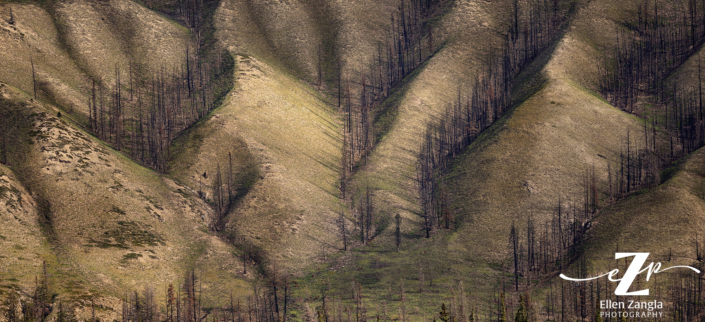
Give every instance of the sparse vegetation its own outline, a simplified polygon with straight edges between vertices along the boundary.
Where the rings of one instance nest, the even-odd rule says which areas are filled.
[[[5,1],[0,4],[0,200],[1,312],[7,320],[272,321],[545,321],[600,320],[599,299],[615,299],[610,283],[564,283],[556,274],[589,277],[612,267],[615,251],[648,251],[658,260],[701,267],[704,187],[701,58],[705,28],[705,3],[650,1],[422,1],[416,0],[342,1],[91,0],[77,1]],[[705,315],[698,276],[678,274],[668,281],[638,281],[657,291],[649,298],[666,302],[665,320],[694,321]]]

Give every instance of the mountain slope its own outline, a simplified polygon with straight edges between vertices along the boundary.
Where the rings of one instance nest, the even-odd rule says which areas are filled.
[[[307,85],[254,57],[237,55],[236,87],[220,108],[183,138],[183,150],[176,155],[174,175],[195,190],[204,182],[206,195],[212,196],[212,190],[207,182],[212,182],[219,166],[224,175],[229,165],[228,153],[232,151],[237,181],[243,181],[238,185],[247,193],[238,200],[226,221],[227,233],[241,242],[253,243],[286,268],[301,269],[317,256],[335,249],[337,212],[340,208],[337,198],[339,154],[341,143],[339,126],[331,106]],[[202,177],[203,172],[208,172],[210,180]]]
[[[52,289],[68,301],[84,301],[98,295],[108,317],[117,318],[120,297],[128,290],[142,290],[147,287],[162,289],[170,283],[178,284],[188,270],[196,269],[205,276],[203,287],[209,291],[203,303],[210,306],[230,291],[241,297],[249,293],[249,277],[243,276],[239,268],[242,264],[234,248],[207,232],[210,209],[193,191],[131,161],[80,130],[75,129],[73,124],[51,115],[57,113],[54,108],[32,100],[11,87],[2,85],[2,115],[14,115],[21,120],[11,127],[4,127],[7,143],[14,148],[4,151],[7,163],[21,180],[12,183],[7,203],[17,199],[16,195],[26,189],[33,192],[19,220],[28,222],[24,232],[11,228],[7,233],[12,233],[13,241],[5,256],[11,256],[13,249],[32,249],[25,255],[36,259],[34,268],[18,271],[10,277],[14,281],[36,273],[42,259],[47,261],[50,269]],[[24,289],[32,284],[30,278],[20,282]],[[18,233],[26,233],[24,238],[19,238]]]

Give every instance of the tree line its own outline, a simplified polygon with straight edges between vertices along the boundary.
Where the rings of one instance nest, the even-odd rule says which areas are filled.
[[[387,307],[372,309],[367,305],[371,300],[359,281],[352,280],[348,296],[323,292],[318,296],[296,297],[293,292],[299,285],[297,281],[275,270],[266,278],[258,278],[249,296],[236,298],[231,294],[220,301],[221,305],[205,307],[202,301],[207,294],[203,287],[204,278],[192,270],[187,271],[179,283],[165,286],[161,303],[157,298],[158,291],[147,285],[141,292],[136,290],[124,293],[120,298],[119,321],[218,322],[282,322],[301,317],[311,320],[336,322],[387,321],[405,321],[418,318],[419,311],[413,316],[407,311],[408,299],[402,279],[394,294],[389,293],[389,299],[398,303],[398,309],[389,311]],[[444,290],[446,294],[435,301],[440,310],[423,320],[467,322],[486,321],[495,322],[566,321],[585,320],[609,322],[626,320],[621,318],[601,315],[600,300],[621,301],[614,293],[617,284],[610,282],[605,278],[582,282],[573,282],[552,278],[544,280],[542,294],[534,294],[530,288],[514,291],[506,279],[499,277],[491,292],[485,299],[473,293],[474,288],[465,289],[462,280]],[[83,308],[82,321],[98,321],[95,297],[85,298],[73,303],[63,303],[52,288],[45,262],[41,279],[36,277],[34,288],[27,292],[9,289],[0,308],[0,317],[9,322],[24,321],[45,321],[70,322],[77,321],[76,308]],[[662,320],[681,321],[698,320],[704,316],[703,281],[698,275],[690,273],[672,273],[668,279],[657,279],[647,282],[641,273],[633,284],[636,289],[650,288],[651,296],[639,300],[657,300],[664,303]],[[563,266],[563,271],[572,277],[583,278],[594,275],[583,257]],[[607,271],[617,268],[624,272],[630,263],[626,260],[608,264]],[[672,261],[670,254],[655,254],[665,261]],[[702,269],[701,259],[692,266]],[[699,251],[699,242],[696,236],[694,248]],[[424,293],[421,283],[419,293]]]

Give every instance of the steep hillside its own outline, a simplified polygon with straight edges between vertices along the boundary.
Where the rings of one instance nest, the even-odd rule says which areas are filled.
[[[502,36],[497,32],[504,29],[504,25],[500,18],[505,10],[509,10],[509,3],[501,2],[490,5],[482,1],[456,2],[439,22],[439,29],[448,40],[447,44],[416,72],[410,76],[400,89],[399,93],[392,97],[396,112],[395,118],[391,126],[369,157],[368,163],[355,177],[356,190],[361,191],[369,186],[373,191],[373,203],[384,219],[389,220],[398,212],[405,218],[404,230],[410,232],[418,230],[421,226],[416,183],[417,159],[421,151],[425,129],[440,118],[444,113],[452,107],[457,98],[459,89],[465,90],[478,74],[479,69],[489,63],[488,58],[493,49],[491,43],[501,44]],[[388,230],[385,235],[391,238],[392,231]]]
[[[666,1],[423,1],[413,1],[241,0],[203,1],[57,0],[36,2],[0,1],[0,219],[6,228],[0,229],[0,297],[15,289],[28,300],[45,261],[54,299],[82,304],[76,313],[87,319],[90,300],[96,296],[101,318],[120,319],[124,294],[155,287],[159,303],[165,302],[167,285],[183,286],[188,270],[199,275],[204,315],[226,313],[213,308],[230,304],[229,293],[245,303],[258,320],[275,320],[273,313],[309,321],[325,315],[357,314],[359,319],[432,320],[442,303],[463,322],[471,311],[479,318],[492,320],[512,274],[510,236],[513,226],[521,238],[528,238],[531,225],[542,239],[561,239],[551,246],[566,258],[546,261],[543,274],[521,276],[522,285],[534,284],[540,299],[547,287],[565,260],[587,259],[595,269],[609,264],[615,249],[645,251],[686,264],[694,258],[693,242],[703,210],[703,149],[694,152],[676,167],[659,174],[657,170],[683,155],[686,127],[705,143],[705,120],[682,116],[703,106],[691,100],[676,109],[654,96],[651,86],[669,89],[663,95],[699,93],[702,50],[680,47],[664,60],[679,67],[651,84],[630,83],[613,75],[644,70],[619,60],[641,40],[649,36],[635,20],[661,9],[655,29],[686,16],[688,8]],[[441,126],[453,113],[464,143],[444,166],[443,141]],[[635,88],[627,95],[636,107],[632,115],[616,108],[617,87],[608,87],[611,79]],[[431,203],[420,190],[427,159],[438,188]],[[581,242],[579,249],[568,248],[565,231]],[[517,307],[516,294],[508,294],[509,313]],[[432,157],[425,154],[429,145],[442,151]],[[670,37],[688,33],[681,25]],[[194,293],[182,297],[195,304]]]
[[[95,295],[106,298],[105,309],[115,318],[119,308],[117,299],[127,290],[141,290],[147,287],[162,289],[170,283],[179,283],[188,269],[196,269],[204,275],[203,287],[209,291],[204,303],[212,303],[216,297],[232,292],[241,296],[248,293],[248,284],[238,267],[243,267],[234,249],[206,232],[211,209],[191,190],[138,165],[81,131],[75,129],[71,123],[54,116],[54,108],[30,101],[26,96],[4,85],[2,106],[4,115],[13,114],[24,120],[4,133],[14,147],[6,157],[14,172],[19,174],[21,185],[14,181],[6,181],[14,186],[8,190],[7,202],[20,198],[23,188],[32,191],[33,198],[27,198],[24,212],[16,221],[26,221],[26,237],[17,238],[14,227],[6,232],[15,236],[6,256],[11,256],[13,249],[31,249],[39,264],[14,276],[13,281],[35,272],[42,259],[48,261],[52,274],[52,288],[69,300],[83,300]],[[22,281],[26,287],[32,279]],[[29,253],[12,259],[31,256]]]
[[[391,13],[395,11],[400,4],[396,1],[328,1],[314,0],[274,1],[262,2],[246,0],[227,0],[221,2],[216,18],[219,39],[230,48],[231,52],[253,55],[270,64],[284,66],[298,76],[310,82],[317,82],[319,69],[321,69],[323,80],[332,86],[338,75],[338,62],[342,70],[343,79],[358,78],[361,70],[367,67],[377,53],[379,43],[385,39],[391,24]]]
[[[680,265],[693,265],[697,260],[696,247],[702,227],[699,223],[704,214],[702,196],[703,149],[701,148],[685,156],[681,161],[672,164],[661,173],[661,185],[631,196],[604,210],[595,219],[594,228],[589,235],[581,258],[586,258],[590,272],[598,272],[615,265],[614,253],[618,251],[629,252],[650,252],[650,261],[663,261],[665,266]],[[670,74],[664,82],[671,93],[673,89],[697,96],[700,84],[698,76],[699,62],[702,58],[703,50],[701,46],[686,61]],[[653,109],[661,121],[667,116],[661,105]],[[674,149],[679,149],[682,142],[674,133]],[[644,98],[643,106],[650,108],[654,98]],[[613,19],[619,22],[626,14],[623,10],[621,15],[613,14]],[[665,143],[661,149],[668,150],[669,146]],[[661,283],[665,277],[660,277]]]
[[[701,148],[687,157],[682,163],[669,170],[674,174],[667,181],[645,193],[633,196],[610,208],[596,219],[597,224],[589,239],[585,252],[595,271],[614,263],[614,253],[616,249],[626,252],[650,252],[652,261],[673,261],[673,265],[690,265],[696,261],[696,237],[702,230],[701,220],[705,212],[702,189],[705,184],[703,178],[705,166],[704,155],[705,151]]]
[[[34,76],[36,80],[38,97],[48,99],[65,108],[83,115],[88,114],[86,88],[88,80],[70,54],[64,50],[61,35],[55,24],[52,15],[39,6],[31,4],[2,4],[0,10],[2,17],[0,21],[1,39],[4,48],[0,52],[0,67],[3,71],[0,75],[0,80],[17,88],[30,95],[34,93],[33,70],[32,63],[34,63]],[[10,15],[10,8],[12,8],[13,24],[8,23]]]
[[[60,1],[42,6],[30,4],[6,4],[1,7],[3,16],[0,20],[0,27],[4,31],[1,36],[5,47],[1,54],[0,63],[4,71],[0,80],[33,95],[34,90],[32,62],[37,86],[37,96],[53,103],[77,117],[87,118],[92,79],[110,86],[115,83],[116,68],[120,70],[123,79],[129,79],[130,69],[135,77],[141,80],[155,80],[162,67],[169,74],[185,63],[186,50],[190,47],[192,52],[195,47],[187,29],[133,2],[126,1],[92,2]],[[13,24],[9,24],[10,7],[12,8]]]
[[[178,142],[184,148],[174,157],[173,166],[175,176],[195,190],[204,182],[212,182],[219,165],[223,175],[229,166],[228,152],[232,152],[238,184],[243,191],[226,220],[226,235],[261,248],[284,267],[300,269],[322,254],[336,249],[336,230],[335,219],[341,206],[337,200],[338,169],[341,145],[340,131],[331,106],[307,85],[254,57],[237,54],[236,87],[221,107]],[[206,183],[205,193],[212,196],[210,185]],[[203,177],[204,171],[209,173],[209,180]]]
[[[0,213],[2,217],[3,227],[0,248],[3,263],[2,272],[3,278],[0,282],[3,288],[12,287],[18,288],[23,287],[29,287],[35,276],[42,276],[42,261],[55,262],[55,257],[51,250],[49,241],[42,232],[42,218],[39,213],[37,204],[30,194],[17,179],[12,170],[5,166],[0,166]]]
[[[537,71],[545,81],[536,84],[529,80],[520,82],[516,92],[520,95],[532,91],[522,87],[538,88],[499,123],[495,124],[483,138],[474,143],[454,164],[453,171],[446,177],[451,187],[451,201],[461,222],[457,247],[466,247],[478,257],[500,261],[508,256],[508,240],[511,223],[516,222],[522,232],[529,216],[537,220],[539,228],[553,217],[560,199],[565,210],[573,206],[583,209],[585,189],[584,183],[586,171],[594,169],[597,185],[602,194],[609,190],[608,164],[613,171],[619,167],[620,155],[625,148],[628,132],[643,134],[643,125],[635,118],[607,104],[596,92],[600,75],[598,65],[603,58],[599,49],[612,38],[603,36],[618,28],[611,20],[630,11],[629,5],[620,6],[619,11],[611,10],[606,3],[592,2],[579,9],[569,27],[546,59],[546,64]],[[601,33],[599,37],[588,31],[598,26]],[[597,203],[604,203],[607,197],[600,197]],[[503,240],[492,236],[506,236]]]

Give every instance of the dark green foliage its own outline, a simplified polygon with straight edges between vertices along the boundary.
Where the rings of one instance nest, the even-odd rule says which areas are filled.
[[[445,304],[446,303],[442,303],[441,311],[439,313],[439,317],[441,321],[446,322],[447,322],[451,321],[451,317],[449,313],[447,312]]]
[[[599,301],[595,301],[596,304],[595,309],[595,313],[594,322],[603,322],[603,319],[601,315],[601,310],[599,305]]]
[[[136,253],[129,253],[123,256],[123,261],[126,261],[139,258],[142,257],[142,254]]]
[[[94,237],[89,238],[87,247],[88,246],[103,248],[109,248],[113,247],[118,248],[127,249],[131,246],[135,247],[164,245],[164,239],[151,230],[151,226],[132,221],[118,221],[116,228],[104,231],[100,237],[92,238]]]

